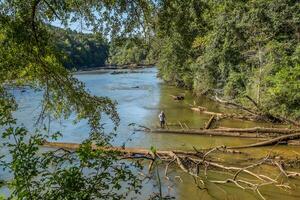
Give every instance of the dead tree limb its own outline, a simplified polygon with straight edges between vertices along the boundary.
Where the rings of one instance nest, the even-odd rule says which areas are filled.
[[[244,115],[232,113],[230,114],[221,113],[208,111],[198,107],[191,107],[191,110],[205,114],[210,115],[214,115],[220,119],[224,119],[228,118],[241,120],[254,121],[265,121],[267,120],[263,120],[265,119],[257,115]]]
[[[291,134],[278,137],[266,141],[260,142],[253,144],[243,146],[231,147],[226,147],[229,149],[240,149],[245,148],[256,147],[269,146],[277,144],[283,142],[288,142],[286,141],[291,140],[300,139],[300,133],[294,133],[296,134]]]
[[[215,120],[215,115],[214,116],[213,114],[207,123],[205,127],[205,129],[210,129],[210,128]]]
[[[246,95],[245,94],[245,98],[246,98],[258,109],[260,109],[258,105],[255,100],[253,100],[250,96]]]
[[[153,129],[148,132],[155,133],[160,133],[181,134],[201,135],[218,136],[225,136],[234,137],[253,138],[265,138],[276,137],[282,135],[297,133],[300,133],[300,129],[275,128],[268,128],[260,127],[248,128],[242,129],[244,128],[228,128],[222,127],[224,128],[212,129],[190,129],[186,130],[174,129]]]
[[[221,127],[217,129],[211,129],[215,131],[226,132],[239,132],[256,133],[276,133],[285,134],[300,133],[300,129],[296,129],[282,128],[268,128],[262,127],[244,128],[235,128]]]
[[[224,100],[221,99],[216,96],[215,95],[215,100],[220,103],[227,105],[232,106],[247,112],[253,115],[257,115],[259,114],[255,112],[250,109],[236,103],[232,102],[231,102]]]
[[[260,170],[259,174],[249,170],[269,162],[273,162],[279,169],[280,173],[283,173],[287,178],[300,176],[300,173],[296,172],[287,171],[279,164],[270,160],[269,155],[257,163],[251,164],[245,167],[227,166],[211,160],[214,156],[207,159],[208,156],[213,152],[226,147],[216,147],[206,151],[206,153],[201,151],[200,155],[198,149],[197,152],[171,151],[156,151],[155,154],[149,150],[137,148],[104,147],[100,147],[92,144],[92,149],[100,149],[106,151],[119,151],[121,158],[137,158],[149,159],[153,164],[153,160],[158,159],[169,162],[167,163],[165,171],[165,176],[167,177],[168,168],[172,163],[176,163],[179,168],[185,172],[198,179],[203,185],[205,184],[199,172],[200,171],[199,167],[202,167],[205,175],[209,169],[216,169],[220,171],[226,171],[230,173],[232,177],[227,178],[224,180],[210,180],[207,175],[205,177],[207,181],[218,184],[232,183],[242,189],[249,189],[258,193],[261,198],[264,198],[259,190],[262,186],[271,185],[281,188],[288,189],[292,188],[278,179],[279,176],[275,179],[265,174]],[[81,144],[71,143],[48,142],[44,141],[44,146],[58,148],[65,148],[75,150],[79,148]],[[300,137],[300,133],[291,135],[288,137],[293,139]],[[252,179],[243,178],[240,174],[242,173],[252,177]],[[282,137],[281,139],[287,139]]]

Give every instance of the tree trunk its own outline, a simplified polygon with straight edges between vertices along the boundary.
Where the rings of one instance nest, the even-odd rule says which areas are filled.
[[[257,143],[243,146],[231,147],[226,147],[229,149],[237,149],[246,148],[257,147],[268,146],[275,145],[279,143],[286,142],[290,140],[293,140],[300,139],[300,133],[295,133],[297,134],[293,134],[282,136],[269,140]]]
[[[215,120],[215,115],[211,116],[211,117],[207,123],[205,127],[205,129],[210,129],[210,128]]]

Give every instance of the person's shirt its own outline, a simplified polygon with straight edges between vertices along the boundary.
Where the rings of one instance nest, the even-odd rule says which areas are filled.
[[[164,121],[165,120],[165,116],[164,113],[160,113],[159,115],[159,119],[160,121]]]

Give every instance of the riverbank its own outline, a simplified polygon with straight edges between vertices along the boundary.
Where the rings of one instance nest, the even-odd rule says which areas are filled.
[[[151,68],[155,67],[155,64],[129,64],[127,65],[107,65],[99,67],[90,68],[77,70],[78,71],[73,72],[73,74],[81,74],[98,73],[106,73],[112,70],[136,70],[140,69]]]
[[[84,83],[91,94],[98,96],[106,96],[118,103],[117,108],[121,120],[115,137],[112,142],[113,146],[144,149],[149,151],[153,147],[158,151],[174,150],[175,153],[179,151],[190,152],[203,149],[209,149],[220,146],[242,146],[254,144],[262,141],[262,138],[248,138],[202,135],[163,133],[136,132],[133,126],[127,126],[133,123],[147,126],[152,129],[158,128],[158,114],[162,109],[166,114],[167,124],[172,128],[182,128],[181,124],[186,129],[203,129],[211,117],[211,113],[233,113],[237,111],[217,103],[204,96],[196,99],[191,91],[178,88],[165,84],[157,77],[157,68],[138,69],[144,74],[135,73],[117,74],[109,74],[116,70],[109,69],[107,74],[103,74],[92,71],[74,76]],[[174,166],[175,161],[170,164],[168,172],[169,181],[165,178],[165,168],[163,167],[159,172],[162,178],[162,188],[167,191],[169,184],[175,184],[171,193],[177,199],[185,200],[194,199],[202,195],[206,195],[207,191],[217,195],[219,191],[213,192],[219,186],[227,193],[219,198],[238,199],[242,198],[247,200],[258,199],[251,193],[240,189],[230,183],[217,186],[208,183],[207,190],[199,190],[191,176]],[[225,166],[245,166],[250,165],[264,157],[272,150],[272,156],[277,156],[294,161],[300,151],[300,147],[287,145],[277,145],[273,146],[241,149],[245,153],[237,154],[218,153],[214,152],[205,157],[205,162],[213,158],[215,163],[221,163]],[[71,119],[51,123],[52,132],[59,131],[64,135],[56,142],[79,144],[88,137],[89,129],[85,122],[74,124]],[[23,109],[15,115],[28,127],[32,124],[34,115],[41,99],[43,93],[36,93],[30,90],[23,92],[16,90],[15,94]],[[213,125],[217,127],[246,128],[253,132],[260,132],[253,127],[285,128],[275,126],[271,123],[267,123],[226,118],[218,121]],[[297,190],[292,190],[293,196],[275,187],[262,188],[261,192],[269,199],[297,199],[300,194]],[[226,180],[227,176],[216,170],[210,169],[208,175],[211,180]],[[110,120],[103,116],[102,121],[105,132],[109,132],[112,128]],[[265,165],[267,173],[271,173],[270,177],[277,175],[278,169],[273,166]],[[191,104],[207,108],[207,112],[196,112],[191,109]],[[183,100],[173,100],[172,95],[184,96]],[[291,180],[292,184],[300,184],[298,180]],[[147,199],[147,194],[143,191],[142,199]],[[203,174],[205,167],[201,167],[202,177],[206,180]],[[175,176],[181,178],[183,183],[179,182]],[[212,198],[204,197],[203,199],[209,200]],[[250,155],[255,161],[249,160]],[[182,162],[186,163],[183,155]],[[148,165],[145,160],[145,169]],[[131,71],[129,68],[123,71]]]

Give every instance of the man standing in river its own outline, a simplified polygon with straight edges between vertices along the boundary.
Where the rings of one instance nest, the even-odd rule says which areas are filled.
[[[164,113],[162,110],[158,116],[160,121],[160,126],[161,128],[165,128],[165,118],[166,118]]]

